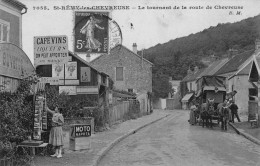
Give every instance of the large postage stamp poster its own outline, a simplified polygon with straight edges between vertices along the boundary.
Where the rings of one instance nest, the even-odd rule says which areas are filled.
[[[74,16],[75,21],[74,26],[74,48],[75,52],[80,53],[87,53],[85,52],[94,53],[108,53],[109,42],[108,29],[108,12],[93,12],[79,11],[75,11]]]

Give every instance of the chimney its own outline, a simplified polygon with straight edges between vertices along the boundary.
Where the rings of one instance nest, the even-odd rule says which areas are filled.
[[[86,55],[86,61],[89,62],[90,62],[90,54],[88,52]]]
[[[133,43],[133,51],[136,55],[137,53],[137,44],[135,43]]]
[[[260,39],[256,39],[255,42],[255,50],[256,50],[260,49]]]

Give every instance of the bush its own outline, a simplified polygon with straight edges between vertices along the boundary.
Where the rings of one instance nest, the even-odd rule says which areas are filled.
[[[101,105],[99,107],[97,102],[98,98],[97,96],[85,95],[70,96],[64,93],[60,94],[59,95],[58,86],[47,86],[46,89],[46,98],[49,109],[53,109],[57,106],[63,108],[62,111],[64,118],[73,118],[88,117],[92,117],[94,118],[94,122],[96,127],[104,127],[105,124],[108,123],[109,119],[109,114],[108,107],[105,107]],[[49,115],[49,121],[51,121],[51,117]]]
[[[82,117],[91,116],[91,109],[84,109],[84,107],[92,107],[97,106],[97,96],[95,99],[95,96],[79,96],[81,95],[74,96],[70,96],[64,93],[59,94],[58,87],[59,86],[47,86],[46,89],[46,96],[47,104],[50,109],[54,109],[56,106],[62,108],[62,113],[64,117],[65,118]]]
[[[21,80],[17,90],[15,93],[4,92],[0,92],[0,131],[0,158],[14,158],[16,162],[24,160],[24,155],[20,155],[15,147],[16,144],[18,144],[27,138],[32,133],[33,119],[34,114],[33,113],[33,105],[32,96],[30,92],[32,82],[25,80]]]

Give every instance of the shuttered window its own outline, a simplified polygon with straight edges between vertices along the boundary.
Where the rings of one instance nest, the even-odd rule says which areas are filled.
[[[3,42],[9,42],[9,35],[10,27],[10,23],[0,19],[0,43]]]
[[[116,67],[116,81],[123,81],[123,67]]]

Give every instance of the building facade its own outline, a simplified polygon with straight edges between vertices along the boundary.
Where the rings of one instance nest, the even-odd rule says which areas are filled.
[[[119,90],[123,90],[136,93],[143,92],[152,92],[152,66],[153,64],[144,58],[143,58],[137,54],[136,44],[135,44],[132,51],[125,47],[126,46],[119,45],[115,47],[111,50],[109,55],[102,55],[90,62],[94,67],[103,72],[108,74],[110,78],[114,81],[114,87]]]
[[[14,0],[0,0],[0,91],[9,91],[14,92],[19,84],[19,80],[30,76],[34,74],[34,68],[30,60],[27,56],[22,49],[22,15],[27,12],[26,6],[18,1]]]
[[[233,99],[238,106],[239,107],[238,112],[241,114],[247,114],[248,111],[249,89],[254,87],[248,82],[248,77],[250,69],[249,66],[251,65],[247,63],[252,59],[253,55],[255,52],[255,50],[250,50],[235,55],[229,59],[229,61],[220,69],[214,74],[217,75],[226,77],[226,88],[228,93],[234,91],[236,89],[237,93],[233,98]],[[245,70],[241,71],[242,67]],[[239,73],[237,72],[240,71]]]

